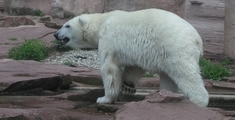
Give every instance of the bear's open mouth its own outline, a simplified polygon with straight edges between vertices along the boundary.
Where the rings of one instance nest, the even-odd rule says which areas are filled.
[[[67,37],[66,37],[61,40],[61,41],[63,45],[64,45],[70,41],[71,40]]]

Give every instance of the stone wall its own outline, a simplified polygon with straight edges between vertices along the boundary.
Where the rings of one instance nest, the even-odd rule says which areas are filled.
[[[185,2],[185,0],[106,0],[105,5],[104,11],[106,12],[114,10],[119,10],[132,11],[144,9],[151,8],[155,8],[164,9],[175,13],[182,17],[184,16]]]
[[[85,13],[102,13],[104,10],[104,5],[105,1],[103,0],[53,0],[52,5],[51,15],[55,17],[61,18],[65,18],[73,16],[76,16]]]
[[[79,15],[85,13],[99,13],[106,12],[114,10],[121,10],[130,11],[143,9],[152,8],[158,8],[163,9],[174,12],[182,17],[184,17],[184,10],[185,0],[39,0],[41,1],[35,0],[0,0],[0,1],[4,1],[4,3],[0,3],[5,5],[6,12],[10,14],[16,14],[16,9],[29,8],[32,10],[41,10],[44,14],[48,15],[52,15],[54,17],[63,18],[67,18]],[[27,13],[28,9],[24,9],[23,13]]]
[[[234,15],[235,9],[235,1],[233,0],[226,0],[225,3],[225,32],[224,51],[227,56],[231,58],[235,59],[235,47],[234,49],[235,45],[235,13]]]
[[[41,1],[37,0],[4,0],[6,12],[10,14],[13,14],[14,11],[12,10],[16,9],[29,8],[32,10],[41,10],[42,12],[43,13],[48,15],[48,13],[49,15],[52,7],[52,1],[54,0],[39,0]]]

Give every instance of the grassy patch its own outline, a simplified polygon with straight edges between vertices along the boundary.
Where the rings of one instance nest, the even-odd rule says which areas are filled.
[[[221,63],[223,66],[230,65],[234,63],[233,59],[232,59],[228,57],[227,57],[224,59],[223,60]]]
[[[46,58],[48,54],[48,48],[44,42],[40,40],[36,39],[30,39],[28,40],[27,40],[22,44],[16,46],[9,50],[8,55],[9,58],[17,60],[34,60],[38,61],[42,60]]]
[[[152,74],[152,73],[147,72],[142,76],[145,77],[153,77],[157,74]]]
[[[44,16],[44,14],[41,10],[37,9],[35,11],[34,9],[34,14],[37,16],[42,16],[40,17]]]
[[[215,64],[204,58],[200,58],[199,64],[200,66],[202,75],[205,79],[220,80],[224,77],[230,76],[232,73],[225,67],[221,65]]]

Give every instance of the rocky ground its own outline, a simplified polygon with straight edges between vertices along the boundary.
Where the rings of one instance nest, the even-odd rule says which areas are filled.
[[[94,102],[98,97],[103,95],[102,82],[99,70],[97,70],[99,67],[97,55],[97,51],[71,51],[67,53],[55,53],[49,58],[43,62],[29,61],[18,61],[7,59],[7,53],[9,49],[18,44],[22,43],[25,39],[38,38],[48,43],[48,45],[52,45],[54,40],[53,34],[66,20],[53,19],[50,17],[37,17],[27,16],[21,17],[7,16],[1,13],[0,22],[0,104],[0,119],[25,120],[56,120],[60,119],[77,120],[114,120],[140,120],[145,119],[176,120],[187,120],[191,119],[196,120],[235,120],[235,76],[227,78],[220,82],[208,80],[205,80],[206,87],[210,93],[210,103],[208,108],[201,108],[191,103],[180,94],[174,94],[164,90],[159,92],[159,79],[157,76],[152,78],[143,78],[137,86],[137,93],[132,96],[128,96],[120,95],[119,100],[116,104],[110,105],[99,105]],[[204,49],[205,57],[217,60],[221,60],[223,57],[223,18],[224,4],[223,0],[215,0],[213,1],[206,1],[201,4],[187,2],[186,9],[186,20],[190,22],[200,33],[204,41]],[[77,67],[70,67],[62,64],[72,61]],[[234,71],[235,65],[230,65],[231,70]]]

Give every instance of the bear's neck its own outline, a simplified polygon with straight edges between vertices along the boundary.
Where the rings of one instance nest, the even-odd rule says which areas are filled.
[[[99,14],[92,15],[92,19],[90,19],[89,24],[86,31],[87,31],[87,35],[86,37],[89,43],[90,43],[96,47],[97,48],[98,48],[99,40],[99,36],[100,28],[103,24],[105,20],[108,16],[106,13],[100,14],[102,13],[97,13]]]

